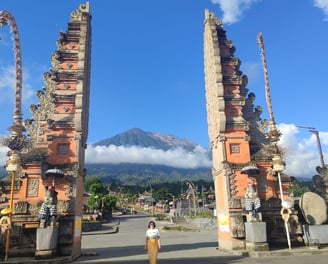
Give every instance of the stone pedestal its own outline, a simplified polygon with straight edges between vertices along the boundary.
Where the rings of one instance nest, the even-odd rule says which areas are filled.
[[[264,251],[269,250],[268,243],[267,244],[266,224],[265,222],[247,222],[245,223],[246,241],[246,250],[257,251]]]
[[[311,246],[317,246],[321,244],[328,244],[328,225],[309,225],[305,224],[307,225],[303,225],[303,238],[306,245]]]
[[[38,228],[37,231],[36,246],[35,257],[39,259],[44,258],[53,258],[53,257],[56,252],[57,243],[58,229],[56,228]]]

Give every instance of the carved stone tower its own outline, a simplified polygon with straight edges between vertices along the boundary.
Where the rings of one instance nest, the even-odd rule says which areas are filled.
[[[250,179],[254,180],[257,187],[257,194],[261,200],[262,208],[266,208],[262,220],[280,218],[280,204],[278,183],[275,175],[272,171],[272,157],[270,142],[266,136],[265,129],[267,122],[260,118],[262,110],[261,106],[254,107],[255,93],[248,93],[246,86],[249,80],[239,69],[241,62],[238,58],[234,57],[235,50],[232,41],[228,40],[221,21],[213,13],[206,10],[204,25],[204,57],[206,101],[208,128],[213,161],[212,171],[216,195],[216,210],[218,222],[218,235],[219,247],[226,250],[245,249],[245,239],[246,235],[244,222],[246,221],[245,208],[245,190]],[[289,177],[285,175],[283,185],[285,191],[288,187]],[[270,236],[274,234],[277,227],[269,224]],[[256,173],[250,176],[254,171],[245,171],[244,168],[253,168]],[[288,195],[286,192],[281,195]]]

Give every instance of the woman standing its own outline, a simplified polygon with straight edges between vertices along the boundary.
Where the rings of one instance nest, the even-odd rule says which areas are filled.
[[[149,264],[156,264],[157,262],[157,258],[158,252],[161,247],[160,235],[159,231],[156,227],[156,225],[154,221],[150,221],[148,225],[148,228],[146,232],[145,246],[145,250],[147,250],[149,259]]]

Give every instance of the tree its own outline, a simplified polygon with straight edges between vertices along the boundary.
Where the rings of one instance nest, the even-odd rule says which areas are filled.
[[[292,184],[290,187],[290,191],[292,191],[295,198],[296,197],[300,197],[306,192],[307,192],[311,191],[309,185],[312,183],[306,182],[301,182],[294,178],[293,177]]]
[[[116,196],[109,194],[103,197],[103,201],[104,205],[103,212],[112,212],[113,209],[116,208],[117,198]]]
[[[168,196],[168,192],[169,194],[170,192],[169,188],[165,187],[161,187],[158,191],[154,193],[154,197],[158,199],[163,199],[165,200],[169,198]]]
[[[90,186],[95,183],[99,183],[102,184],[101,178],[98,176],[91,176],[93,177],[88,177],[85,179],[84,186],[84,190],[88,192],[90,191]]]
[[[104,185],[100,182],[101,183],[97,182],[90,185],[89,190],[91,193],[91,195],[89,201],[89,206],[95,211],[101,210],[104,205],[103,204],[103,198],[107,193],[108,195],[108,191]]]

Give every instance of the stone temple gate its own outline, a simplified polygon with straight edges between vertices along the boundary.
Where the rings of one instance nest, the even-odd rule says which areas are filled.
[[[81,254],[83,185],[85,174],[85,152],[88,134],[90,79],[91,51],[91,17],[89,3],[85,3],[71,13],[67,31],[60,33],[57,42],[58,49],[51,56],[52,68],[44,74],[45,86],[37,92],[39,102],[30,106],[32,118],[25,120],[24,125],[28,132],[28,143],[18,150],[13,143],[22,143],[15,133],[9,142],[10,158],[6,166],[7,172],[15,172],[1,182],[2,196],[0,206],[1,214],[9,214],[10,218],[1,219],[1,227],[9,227],[10,231],[6,242],[10,242],[10,254],[15,256],[35,254],[39,257],[51,257],[55,251],[57,255],[77,257]],[[271,118],[270,122],[261,119],[262,107],[254,106],[255,94],[248,91],[247,78],[239,69],[241,62],[234,54],[235,50],[232,41],[228,40],[221,21],[206,9],[204,27],[204,55],[206,102],[209,135],[213,160],[212,174],[215,185],[219,248],[229,250],[250,248],[267,249],[268,243],[286,241],[284,234],[284,212],[282,212],[282,200],[292,202],[289,192],[290,177],[282,172],[283,162],[276,144],[279,137]],[[296,239],[303,234],[297,214],[292,208],[287,208],[291,239]],[[47,246],[41,240],[46,235],[49,239]],[[18,132],[16,123],[11,130]],[[268,123],[273,130],[266,131]],[[261,234],[255,234],[259,228]]]
[[[227,39],[221,20],[215,17],[215,14],[206,10],[204,26],[204,55],[206,98],[206,102],[208,125],[208,132],[210,140],[213,162],[212,171],[216,195],[216,205],[218,224],[218,236],[219,248],[229,250],[251,247],[268,248],[268,242],[280,241],[287,242],[284,227],[284,221],[281,216],[282,199],[291,202],[288,191],[290,182],[290,177],[282,172],[284,163],[281,158],[276,143],[280,135],[278,131],[274,129],[268,133],[266,129],[268,124],[274,128],[274,120],[267,121],[260,118],[262,110],[260,106],[254,106],[255,94],[248,92],[247,84],[248,79],[239,69],[241,62],[234,54],[236,50],[232,42]],[[290,231],[293,238],[302,234],[296,213],[288,210],[291,218]],[[250,239],[251,243],[247,244],[247,231],[252,234],[258,229],[269,235],[258,240]],[[251,211],[261,208],[261,212],[257,218],[249,217],[247,210]],[[248,189],[256,187],[255,196],[248,196]],[[249,220],[251,224],[245,225]]]
[[[36,254],[40,257],[51,257],[54,252],[58,255],[78,257],[81,253],[83,184],[85,175],[85,152],[88,134],[91,53],[91,17],[89,3],[79,5],[79,9],[72,11],[66,32],[60,32],[57,42],[58,49],[51,56],[52,68],[44,74],[45,86],[37,92],[39,102],[30,106],[32,117],[24,121],[24,127],[27,131],[28,144],[20,149],[15,161],[9,159],[5,168],[10,172],[14,161],[15,173],[1,181],[2,194],[0,207],[2,214],[8,209],[11,221],[10,240],[7,236],[6,250],[9,249],[8,245],[10,241],[10,249],[6,254],[15,256]],[[40,216],[55,217],[56,224],[52,222],[51,228],[47,225],[40,226]],[[9,157],[18,149],[10,148],[14,144],[9,144]],[[46,235],[49,239],[49,245],[44,245],[43,241],[47,240]],[[21,140],[14,135],[11,142]]]

